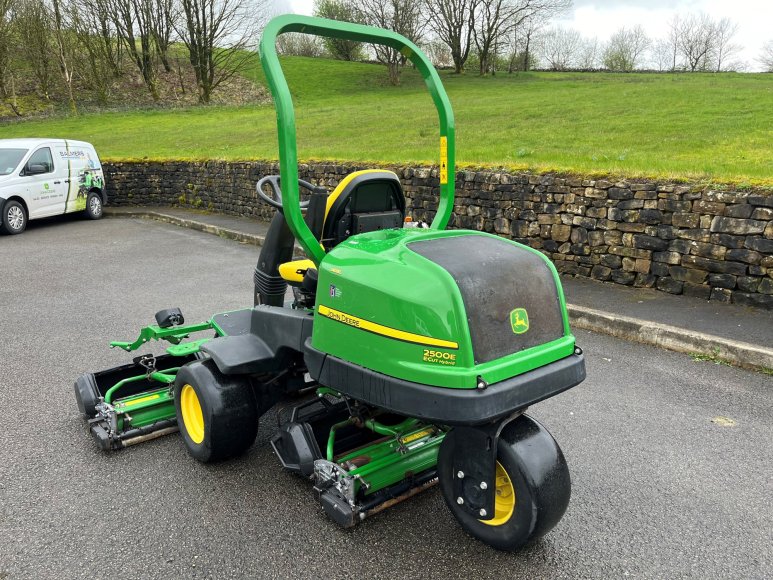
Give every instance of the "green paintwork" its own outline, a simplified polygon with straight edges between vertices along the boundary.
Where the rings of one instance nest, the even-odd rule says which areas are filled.
[[[408,437],[414,433],[420,433],[425,429],[431,429],[430,433],[419,438],[406,445],[402,445],[397,437],[362,448],[337,459],[337,463],[341,464],[356,457],[369,457],[370,461],[361,467],[348,471],[351,476],[359,476],[367,486],[364,495],[368,495],[401,481],[411,474],[418,474],[436,466],[439,447],[446,433],[433,427],[419,424],[419,427],[407,431],[401,436]]]
[[[174,367],[176,368],[165,369],[163,372],[159,371],[153,372],[148,375],[139,375],[121,380],[109,389],[107,391],[104,398],[106,403],[111,404],[114,395],[120,388],[126,384],[139,381],[148,378],[159,382],[163,384],[170,384],[174,382],[176,373],[180,367]]]
[[[142,427],[164,420],[175,419],[176,412],[170,387],[165,388],[148,391],[115,402],[115,409],[118,416],[118,424],[119,430]],[[146,400],[153,395],[159,396],[151,400]],[[132,420],[127,420],[127,414]]]
[[[419,420],[414,418],[408,418],[398,424],[390,426],[385,425],[373,419],[368,419],[364,421],[364,427],[373,431],[381,435],[395,437],[405,435],[409,430],[414,430],[421,424]],[[326,450],[326,457],[328,461],[333,461],[334,457],[335,435],[338,430],[354,423],[354,419],[350,418],[333,425],[329,432]],[[324,388],[317,390],[318,394]]]
[[[186,356],[199,352],[201,346],[210,340],[210,338],[206,338],[198,340],[174,345],[172,345],[166,348],[166,352],[174,356]]]
[[[106,403],[113,405],[117,414],[119,431],[131,428],[143,427],[164,420],[173,419],[176,415],[171,388],[180,366],[126,378],[116,383],[107,390],[104,397]],[[130,352],[153,340],[162,340],[172,343],[166,349],[167,353],[174,356],[183,357],[199,352],[201,346],[212,338],[206,338],[185,342],[190,334],[213,329],[217,335],[222,336],[226,333],[216,324],[214,318],[208,321],[196,324],[175,326],[167,328],[152,325],[142,328],[137,339],[133,342],[115,341],[111,342],[111,347],[117,347]],[[124,385],[148,379],[165,387],[154,387],[135,395],[120,398],[120,390]]]
[[[142,328],[137,339],[133,342],[113,341],[110,344],[111,347],[117,347],[129,352],[136,350],[152,340],[165,340],[177,346],[183,339],[187,338],[189,334],[206,330],[211,330],[215,328],[212,321],[197,324],[174,326],[167,328],[162,328],[156,325],[152,325]],[[198,345],[203,344],[207,340],[199,340]],[[173,351],[169,354],[175,354]]]
[[[507,241],[522,250],[530,251],[541,257],[554,276],[564,323],[564,337],[484,364],[475,364],[465,307],[457,284],[445,269],[409,249],[410,242],[464,235],[491,236],[485,233],[458,230],[442,231],[406,228],[367,233],[351,237],[331,250],[320,265],[316,304],[391,328],[437,339],[458,342],[458,349],[428,346],[395,339],[359,329],[316,313],[311,344],[317,349],[361,366],[401,379],[434,386],[456,388],[476,388],[478,375],[488,383],[495,383],[545,365],[572,354],[575,340],[569,329],[567,312],[558,274],[548,259],[535,250],[514,242]],[[425,361],[425,349],[455,355],[454,365]],[[330,285],[336,286],[336,297],[331,296]]]
[[[440,230],[445,228],[453,211],[455,166],[455,128],[453,112],[445,90],[434,67],[424,53],[413,43],[403,36],[392,31],[344,22],[288,14],[274,18],[265,27],[259,48],[262,66],[276,107],[279,145],[280,169],[284,214],[290,229],[309,257],[318,265],[326,254],[304,221],[299,205],[298,162],[294,108],[291,95],[276,52],[276,38],[283,33],[294,32],[385,45],[400,51],[416,68],[423,77],[438,112],[440,130],[439,135],[447,138],[447,183],[440,184],[440,203],[431,227]]]

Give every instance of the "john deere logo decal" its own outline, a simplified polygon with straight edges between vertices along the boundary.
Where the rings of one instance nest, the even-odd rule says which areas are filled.
[[[516,308],[510,312],[510,320],[513,333],[518,334],[522,334],[528,331],[529,325],[528,312],[523,308]]]

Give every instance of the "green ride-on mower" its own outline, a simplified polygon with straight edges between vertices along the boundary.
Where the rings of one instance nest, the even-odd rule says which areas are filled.
[[[283,467],[311,481],[328,516],[346,528],[437,483],[454,517],[473,536],[498,549],[513,550],[553,528],[564,514],[570,498],[570,476],[562,452],[548,430],[524,413],[529,406],[575,386],[585,379],[584,359],[570,331],[562,290],[555,268],[541,253],[518,243],[478,231],[446,230],[454,202],[454,122],[450,103],[434,67],[413,43],[394,32],[348,23],[291,15],[276,17],[266,27],[260,45],[261,60],[277,110],[281,176],[266,176],[257,183],[258,196],[276,208],[254,273],[255,307],[217,314],[205,323],[186,325],[179,309],[160,311],[134,342],[115,342],[111,345],[131,352],[156,339],[170,343],[164,355],[144,354],[125,366],[79,377],[74,386],[79,409],[88,419],[89,429],[104,450],[120,449],[179,429],[188,452],[202,463],[221,460],[244,453],[255,441],[259,418],[278,403],[279,426],[270,443]],[[400,52],[423,76],[438,111],[440,128],[439,205],[430,227],[404,227],[407,205],[398,176],[386,170],[359,171],[345,177],[333,191],[299,180],[293,103],[274,47],[278,34],[296,32],[386,45]],[[307,260],[292,260],[296,240],[307,254]],[[289,284],[294,298],[286,299]]]

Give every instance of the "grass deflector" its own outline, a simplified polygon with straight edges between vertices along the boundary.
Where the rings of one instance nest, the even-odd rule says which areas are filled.
[[[562,452],[546,428],[525,414],[527,407],[579,384],[585,377],[584,359],[570,331],[561,285],[554,267],[542,254],[520,244],[481,232],[460,230],[444,231],[452,213],[454,194],[454,124],[452,108],[436,72],[418,47],[397,33],[353,24],[292,15],[277,17],[267,25],[261,43],[261,59],[277,109],[281,175],[264,177],[257,184],[257,196],[277,209],[254,271],[254,307],[217,314],[203,324],[186,325],[179,309],[160,311],[134,342],[115,342],[111,345],[132,352],[157,339],[170,343],[163,356],[141,355],[125,366],[78,377],[75,396],[95,438],[109,451],[178,430],[191,456],[208,463],[244,453],[255,441],[259,417],[276,407],[280,426],[270,442],[283,467],[312,481],[327,514],[345,528],[438,483],[446,503],[465,530],[496,549],[513,550],[548,531],[561,519],[570,498],[570,476]],[[352,172],[333,191],[298,179],[293,103],[275,51],[275,37],[284,32],[298,32],[388,45],[402,53],[422,73],[437,109],[440,127],[438,184],[440,199],[432,224],[405,228],[406,204],[399,177],[381,169]],[[309,258],[293,261],[293,247],[297,239]]]

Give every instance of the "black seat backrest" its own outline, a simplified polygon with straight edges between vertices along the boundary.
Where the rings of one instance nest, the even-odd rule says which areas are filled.
[[[328,198],[321,241],[327,251],[353,234],[403,227],[406,203],[399,179],[394,172],[383,170],[370,170],[353,173],[345,178]]]

